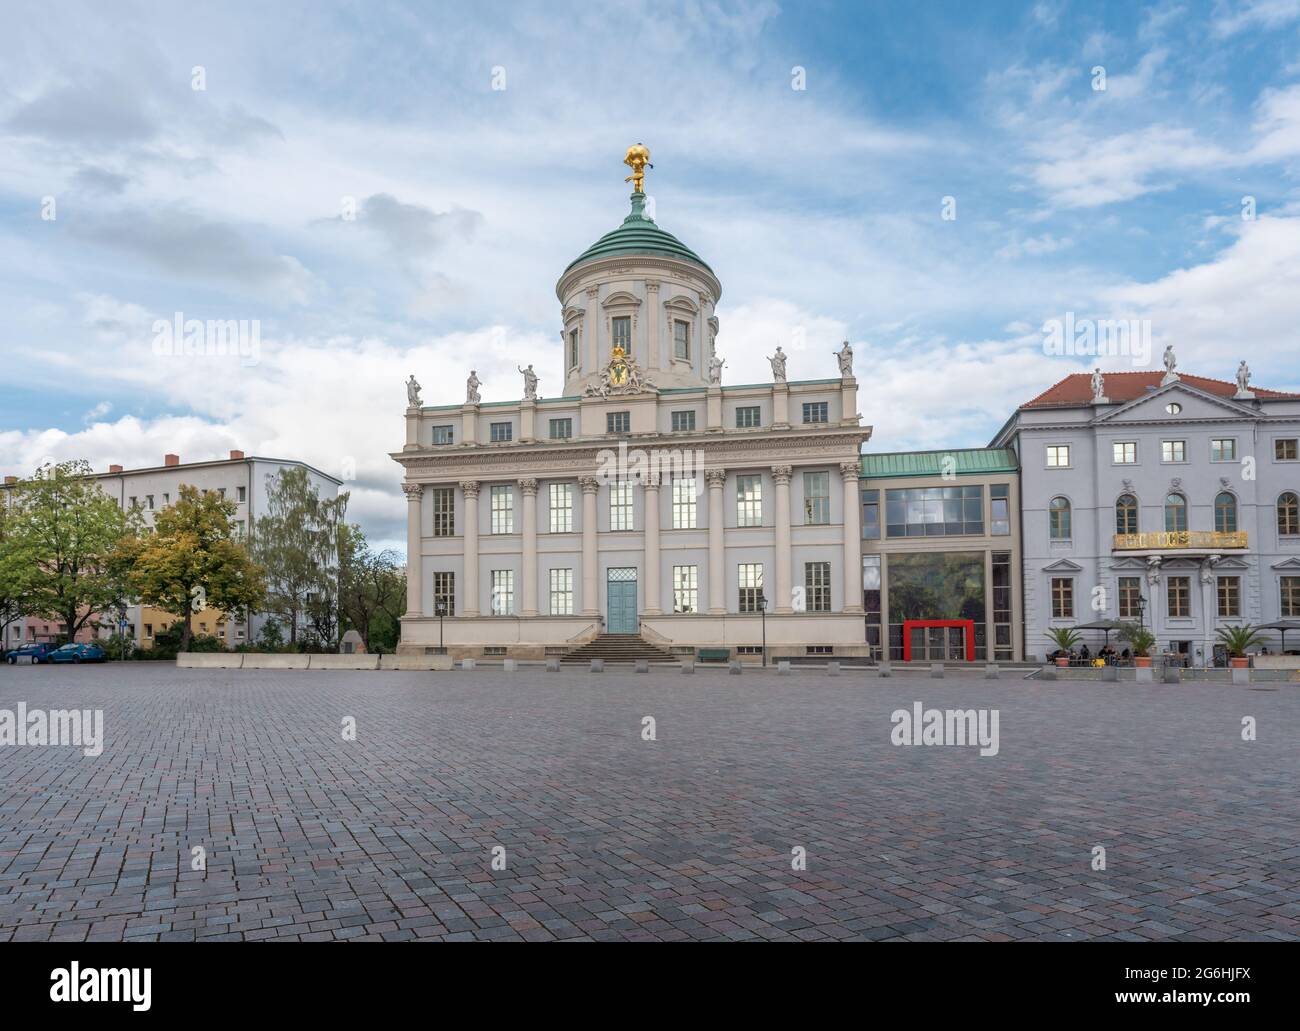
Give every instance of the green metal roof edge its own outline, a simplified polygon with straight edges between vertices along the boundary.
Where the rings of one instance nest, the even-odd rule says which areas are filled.
[[[965,449],[943,449],[926,451],[865,454],[861,456],[860,479],[878,479],[932,476],[941,475],[938,459],[951,455],[957,459],[956,475],[977,475],[1019,472],[1014,453],[1010,448],[969,448]],[[977,455],[998,456],[987,463],[978,464],[963,460]],[[921,466],[905,462],[934,457],[937,461]]]
[[[632,254],[643,254],[672,257],[697,264],[716,277],[710,266],[693,251],[673,235],[660,227],[655,221],[644,214],[645,194],[633,193],[631,197],[631,212],[618,227],[603,235],[565,268],[565,274],[581,264],[607,257]]]

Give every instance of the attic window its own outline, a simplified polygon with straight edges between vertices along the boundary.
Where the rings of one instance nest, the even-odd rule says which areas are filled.
[[[1182,410],[1182,405],[1177,402],[1170,402],[1165,407],[1165,409],[1168,414],[1175,415],[1179,414]]]

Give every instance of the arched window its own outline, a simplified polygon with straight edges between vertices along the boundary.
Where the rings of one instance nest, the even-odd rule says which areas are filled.
[[[1187,507],[1186,499],[1180,494],[1171,492],[1165,499],[1165,528],[1167,532],[1182,532],[1188,530]]]
[[[1055,541],[1071,540],[1071,509],[1070,502],[1063,497],[1055,497],[1049,504],[1049,539]]]
[[[1237,504],[1235,496],[1231,492],[1224,491],[1217,495],[1215,501],[1215,531],[1222,533],[1232,533],[1237,531]]]
[[[1120,496],[1117,500],[1115,508],[1117,534],[1136,534],[1138,530],[1138,503],[1134,495],[1127,493]]]
[[[1277,511],[1278,533],[1283,536],[1293,536],[1300,535],[1300,500],[1295,492],[1285,492],[1277,500]]]

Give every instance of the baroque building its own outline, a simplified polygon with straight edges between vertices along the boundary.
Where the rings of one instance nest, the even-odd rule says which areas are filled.
[[[722,283],[706,262],[646,214],[643,179],[649,153],[638,144],[627,152],[634,185],[629,215],[568,265],[558,280],[560,397],[541,397],[533,366],[522,369],[523,397],[484,402],[477,370],[470,370],[463,404],[421,406],[415,376],[409,381],[405,445],[391,456],[403,466],[408,512],[408,595],[400,648],[417,654],[444,647],[456,655],[495,653],[532,657],[572,650],[605,634],[636,635],[659,649],[682,652],[705,648],[776,655],[865,654],[859,483],[861,447],[871,434],[858,412],[850,345],[825,360],[837,376],[790,381],[781,347],[771,356],[772,382],[722,385],[724,361],[715,348]]]

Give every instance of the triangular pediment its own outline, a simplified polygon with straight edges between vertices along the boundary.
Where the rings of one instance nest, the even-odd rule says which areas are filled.
[[[1100,410],[1093,421],[1095,425],[1112,425],[1132,422],[1179,421],[1202,419],[1255,419],[1259,415],[1247,402],[1221,397],[1207,392],[1181,381],[1175,381],[1122,404]],[[1175,401],[1183,407],[1178,414],[1168,413],[1165,409],[1168,404]]]
[[[1300,570],[1300,557],[1294,556],[1272,564],[1270,568],[1274,570]]]
[[[1060,559],[1041,568],[1043,572],[1082,572],[1083,567],[1069,559]]]

